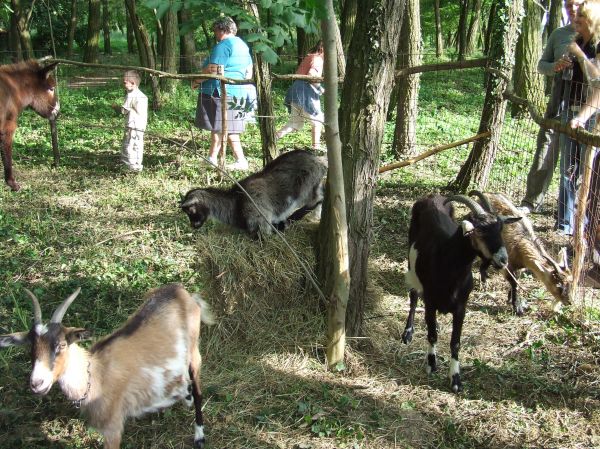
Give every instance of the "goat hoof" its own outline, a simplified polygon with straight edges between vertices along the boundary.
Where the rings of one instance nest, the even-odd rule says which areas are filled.
[[[436,355],[434,354],[428,354],[427,359],[427,365],[426,369],[428,374],[430,374],[437,371],[437,364]]]
[[[405,344],[407,344],[411,342],[413,337],[413,331],[411,330],[405,330],[402,335],[402,342]]]
[[[205,445],[205,440],[203,437],[202,439],[196,440],[194,440],[194,448],[197,449],[204,449]]]
[[[452,390],[454,393],[458,393],[463,390],[462,389],[462,384],[461,379],[459,374],[457,373],[452,376],[451,385]]]

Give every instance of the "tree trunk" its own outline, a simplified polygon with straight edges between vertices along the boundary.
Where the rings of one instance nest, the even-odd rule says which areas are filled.
[[[469,9],[469,0],[459,0],[460,8],[458,28],[457,30],[458,58],[459,61],[465,60],[467,51],[467,21]]]
[[[194,63],[196,48],[193,29],[189,29],[191,30],[180,36],[180,54],[179,73],[197,73],[200,71],[198,65],[198,70],[195,69]],[[185,27],[189,22],[190,24],[192,18],[190,9],[184,8],[178,12],[179,23],[181,27]]]
[[[546,35],[548,36],[557,28],[561,26],[563,0],[550,0],[550,4],[548,21],[546,27]]]
[[[128,53],[133,54],[137,52],[136,42],[134,28],[132,24],[130,15],[126,12],[126,31],[127,45]]]
[[[156,62],[150,43],[149,37],[145,27],[140,17],[137,15],[135,5],[135,0],[125,0],[125,4],[130,18],[136,39],[139,56],[141,65],[148,68],[156,69]],[[155,76],[150,77],[153,95],[152,108],[154,110],[158,110],[161,106],[161,95],[159,83]]]
[[[211,33],[210,33],[205,20],[201,21],[201,27],[203,31],[203,33],[205,37],[207,49],[210,50],[215,39],[214,38]]]
[[[492,2],[490,9],[486,31],[484,43],[484,54],[489,57],[490,52],[492,32],[494,25],[494,19],[496,16],[496,2]],[[486,76],[487,78],[487,73]]]
[[[362,9],[370,13],[358,15],[350,47],[347,75],[344,82],[340,108],[340,122],[347,212],[349,227],[350,277],[351,281],[346,323],[348,334],[355,336],[361,334],[366,296],[368,260],[372,235],[372,211],[386,115],[390,98],[390,87],[393,79],[405,0],[364,0],[361,4]]]
[[[84,53],[83,62],[92,63],[98,63],[99,47],[99,36],[102,23],[101,8],[101,4],[100,0],[89,0],[88,26],[86,44]]]
[[[9,45],[9,47],[12,55],[10,59],[14,62],[22,61],[23,59],[22,48],[19,30],[18,23],[18,17],[16,13],[10,15]]]
[[[257,102],[258,122],[261,135],[261,140],[264,165],[277,157],[278,151],[275,144],[275,133],[274,110],[272,90],[272,84],[271,67],[262,57],[259,53],[254,55],[253,69],[257,92]],[[247,2],[246,7],[260,24],[260,17],[258,7],[254,2]]]
[[[413,156],[416,149],[416,121],[418,113],[418,96],[420,80],[420,74],[411,74],[397,79],[398,93],[396,100],[397,110],[393,144],[392,149],[395,155],[405,157]],[[421,38],[420,15],[420,0],[406,0],[399,47],[399,58],[402,57],[400,68],[417,66],[421,64],[422,43]]]
[[[441,24],[440,7],[440,0],[435,0],[434,7],[436,38],[436,57],[440,58],[444,52],[444,45],[443,41]]]
[[[77,23],[77,0],[71,0],[71,8],[69,24],[68,28],[67,47],[67,58],[71,59],[73,55],[73,46],[75,34]]]
[[[340,31],[344,50],[344,54],[347,54],[351,40],[355,24],[358,8],[358,0],[345,0],[344,3],[341,14],[340,25]]]
[[[472,3],[471,18],[468,29],[466,53],[470,55],[474,52],[477,46],[477,42],[479,34],[482,0],[473,0]]]
[[[34,55],[29,28],[29,24],[33,7],[33,3],[31,3],[29,10],[22,6],[21,0],[11,0],[11,3],[15,20],[16,29],[18,33],[22,52],[25,59],[29,59],[34,58]]]
[[[327,17],[322,24],[323,41],[325,54],[324,79],[325,95],[324,93],[325,136],[328,152],[328,173],[323,213],[319,228],[320,244],[318,265],[328,303],[327,324],[327,361],[329,369],[334,369],[344,362],[345,340],[345,324],[350,282],[349,276],[348,231],[346,217],[345,197],[337,103],[338,86],[337,59],[332,56],[337,51],[335,34],[337,26],[334,13],[332,0],[327,0]]]
[[[540,24],[542,19],[542,11],[536,0],[524,0],[525,14],[522,25],[522,31],[517,43],[514,72],[513,77],[515,94],[520,97],[528,100],[539,108],[543,110],[544,100],[544,77],[537,70],[537,64],[542,52],[542,36],[540,28]],[[526,112],[526,107],[512,103],[511,109],[511,113],[515,115]]]
[[[163,71],[171,73],[177,73],[178,57],[178,49],[177,40],[178,30],[177,13],[170,7],[165,13],[161,19],[162,29],[162,51],[161,66]],[[170,78],[161,78],[161,89],[169,93],[173,93],[175,90],[177,80]]]
[[[102,0],[102,7],[103,11],[102,22],[103,33],[104,43],[104,54],[108,55],[112,55],[111,43],[110,34],[110,11],[109,4],[108,0]]]
[[[512,72],[516,44],[518,39],[522,14],[522,0],[499,0],[496,7],[497,15],[493,22],[490,53],[489,57],[491,61],[496,61],[496,67],[504,76],[492,73],[488,77],[486,96],[478,133],[491,132],[491,137],[479,140],[475,143],[466,161],[463,165],[456,179],[449,187],[455,191],[465,192],[472,184],[475,188],[485,190],[490,171],[497,151],[503,124],[506,106],[506,102],[503,96]]]
[[[345,53],[341,36],[341,33],[336,20],[330,26],[332,27],[332,31],[335,39],[336,49],[335,53],[337,61],[337,68],[338,76],[343,78],[345,77],[346,67]]]

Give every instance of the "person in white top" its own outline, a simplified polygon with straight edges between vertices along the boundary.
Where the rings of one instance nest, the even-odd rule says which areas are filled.
[[[142,162],[143,158],[144,134],[147,125],[148,107],[148,97],[138,88],[141,80],[138,72],[132,70],[125,72],[123,79],[123,84],[127,93],[122,107],[114,103],[112,106],[115,111],[125,116],[125,130],[121,157],[121,161],[130,169],[134,171],[141,171],[143,168]]]

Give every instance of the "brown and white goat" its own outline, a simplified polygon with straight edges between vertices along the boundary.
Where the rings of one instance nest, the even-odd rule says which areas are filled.
[[[535,278],[542,282],[547,290],[554,297],[553,309],[557,310],[561,304],[567,305],[571,303],[571,296],[572,273],[568,266],[567,254],[565,247],[559,252],[560,263],[555,261],[547,252],[540,240],[536,237],[531,221],[524,215],[521,220],[503,228],[502,235],[508,254],[508,264],[504,276],[511,286],[508,297],[513,306],[514,312],[519,316],[523,314],[523,304],[517,293],[517,283],[515,279],[524,268],[530,270]],[[506,215],[523,216],[505,195],[498,193],[481,193],[474,190],[470,195],[475,195],[486,210]],[[482,284],[486,281],[488,264],[482,262],[480,269]]]
[[[190,295],[180,284],[170,284],[150,291],[143,304],[122,327],[94,344],[89,351],[79,346],[76,342],[86,337],[87,332],[84,328],[65,327],[61,322],[67,309],[80,292],[80,287],[57,308],[48,324],[43,323],[38,299],[26,289],[33,303],[34,323],[29,331],[0,336],[0,348],[29,343],[32,347],[32,372],[30,378],[30,388],[35,394],[46,395],[57,381],[65,396],[84,411],[90,424],[104,435],[104,449],[119,449],[125,420],[167,407],[180,400],[195,406],[195,426],[194,447],[203,449],[205,440],[201,405],[202,399],[199,380],[201,360],[198,342],[201,322],[211,323],[207,305],[196,294]]]

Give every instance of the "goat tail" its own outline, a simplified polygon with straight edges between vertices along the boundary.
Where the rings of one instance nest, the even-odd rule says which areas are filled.
[[[195,301],[201,308],[201,321],[206,324],[209,325],[215,324],[215,320],[211,308],[206,301],[204,301],[198,293],[193,293],[192,297]]]

